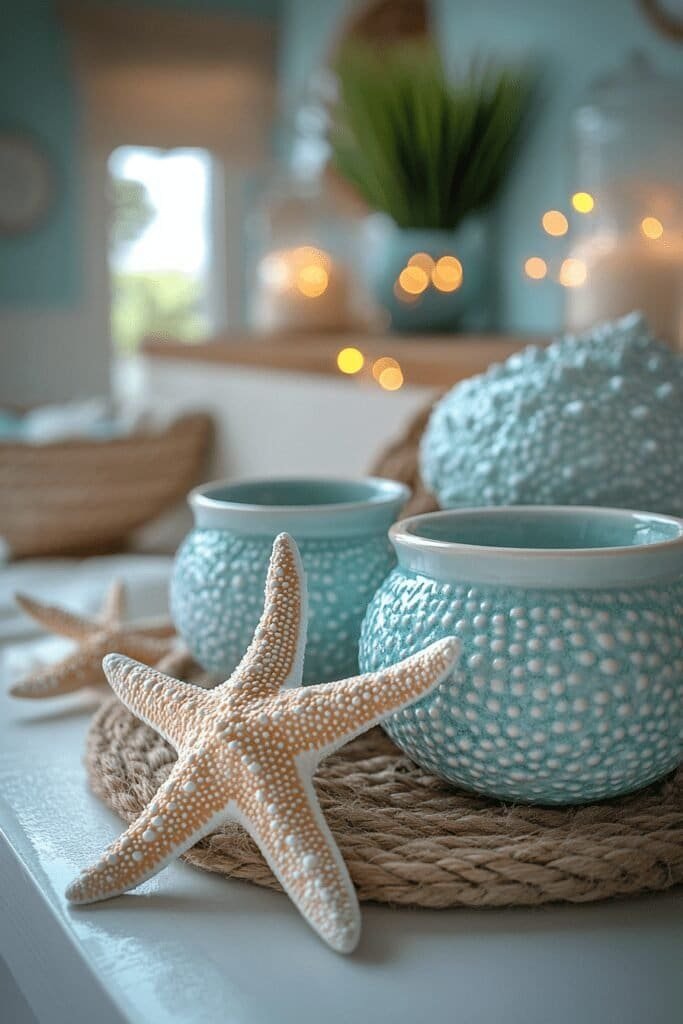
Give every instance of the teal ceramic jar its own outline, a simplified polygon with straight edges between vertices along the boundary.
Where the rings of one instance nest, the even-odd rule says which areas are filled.
[[[171,609],[175,625],[197,660],[208,670],[227,677],[237,665],[251,639],[262,610],[265,578],[273,541],[278,532],[289,532],[299,545],[307,577],[309,612],[308,639],[304,666],[304,682],[321,682],[356,674],[359,630],[368,602],[396,560],[386,534],[410,494],[404,484],[371,478],[359,481],[319,479],[280,479],[210,483],[195,490],[188,496],[196,524],[177,552],[171,584]]]
[[[631,792],[672,771],[683,758],[683,520],[661,515],[608,509],[530,506],[447,511],[404,520],[389,531],[399,561],[370,604],[361,632],[360,660],[363,671],[383,668],[449,634],[458,637],[462,646],[458,668],[428,697],[390,718],[384,726],[394,741],[421,766],[462,787],[506,800],[548,804],[579,803]]]

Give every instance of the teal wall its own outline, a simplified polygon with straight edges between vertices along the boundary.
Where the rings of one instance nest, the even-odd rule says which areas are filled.
[[[533,254],[551,256],[552,245],[539,228],[539,219],[544,210],[555,207],[567,209],[569,193],[581,187],[572,181],[570,135],[571,111],[591,81],[622,63],[637,48],[647,53],[660,70],[683,74],[683,47],[658,35],[641,13],[636,0],[573,0],[563,3],[552,0],[486,0],[477,4],[460,0],[433,0],[432,8],[437,37],[449,64],[467,63],[473,56],[493,54],[508,59],[529,58],[539,65],[542,76],[541,102],[537,118],[494,214],[495,238],[493,258],[499,262],[501,324],[509,330],[549,332],[561,325],[563,294],[560,286],[550,281],[533,283],[525,279],[521,270],[526,257]],[[306,0],[288,0],[283,13],[281,70],[284,105],[291,108],[300,101],[308,74],[324,56],[348,4],[343,0],[312,4]]]
[[[661,71],[683,74],[683,47],[658,35],[640,11],[637,0],[572,0],[571,4],[541,0],[492,0],[469,7],[465,18],[460,3],[442,0],[435,7],[439,32],[450,58],[465,60],[476,53],[493,52],[512,59],[527,57],[539,62],[542,86],[538,116],[496,211],[497,248],[500,256],[501,309],[505,325],[513,329],[543,331],[556,329],[562,324],[563,288],[550,280],[534,284],[521,274],[525,258],[534,253],[546,257],[557,253],[562,244],[544,235],[538,221],[544,211],[553,207],[568,210],[568,197],[582,185],[574,180],[570,131],[572,111],[592,81],[616,68],[636,50],[642,50]]]
[[[79,179],[74,153],[78,134],[79,116],[78,103],[70,71],[67,47],[51,5],[43,0],[10,0],[3,8],[0,42],[0,129],[17,129],[34,139],[46,152],[54,168],[58,196],[47,221],[36,231],[13,238],[0,238],[0,307],[71,307],[79,301],[81,280],[79,233]]]
[[[80,241],[82,224],[78,153],[81,120],[77,87],[71,70],[67,38],[58,20],[52,0],[4,0],[0,32],[0,130],[9,128],[20,130],[36,140],[48,154],[56,173],[58,196],[48,219],[34,232],[13,238],[0,238],[0,309],[70,309],[79,304],[82,293],[83,272]],[[171,10],[228,11],[271,19],[278,16],[280,0],[125,0],[128,5],[163,8]],[[96,0],[103,4],[116,5],[110,0]]]
[[[547,245],[538,227],[538,217],[547,207],[564,206],[573,183],[570,166],[569,121],[572,108],[589,82],[599,74],[618,65],[635,47],[645,50],[663,70],[682,70],[683,48],[658,36],[641,15],[635,0],[577,0],[562,4],[539,0],[489,0],[485,3],[464,5],[464,0],[434,0],[433,9],[440,39],[449,58],[466,60],[475,54],[493,52],[505,57],[531,56],[545,71],[542,109],[496,212],[496,259],[500,261],[503,323],[510,329],[546,331],[560,324],[562,295],[553,283],[530,284],[520,274],[524,258],[534,252],[546,255]],[[70,69],[67,41],[56,18],[51,0],[5,0],[0,35],[0,127],[16,127],[35,137],[47,149],[57,172],[60,196],[47,222],[37,232],[14,239],[0,239],[0,306],[9,309],[73,308],[80,301],[83,275],[80,252],[81,210],[78,152],[80,120],[79,99]],[[280,68],[284,111],[293,109],[302,94],[308,74],[323,57],[348,3],[342,0],[136,0],[139,6],[247,13],[281,20]]]

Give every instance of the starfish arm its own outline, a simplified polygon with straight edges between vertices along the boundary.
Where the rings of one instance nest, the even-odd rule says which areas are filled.
[[[255,781],[242,793],[234,815],[256,842],[273,873],[307,922],[336,952],[349,953],[356,947],[360,932],[360,913],[356,894],[346,866],[325,820],[314,789],[311,775],[315,766],[313,760],[304,756],[297,765],[292,763],[261,782]]]
[[[36,600],[20,593],[15,593],[15,601],[23,611],[49,631],[81,642],[97,628],[97,624],[88,618]]]
[[[106,634],[99,637],[96,635],[72,654],[56,663],[35,672],[11,686],[9,691],[12,697],[24,699],[43,699],[66,695],[84,688],[103,684],[107,681],[102,668],[102,659],[109,651],[112,645],[108,642]],[[171,654],[168,643],[132,635],[117,637],[117,644],[127,656],[156,663]],[[178,652],[165,670],[172,671],[176,665],[180,666],[187,661],[187,654],[183,659]]]
[[[453,667],[460,647],[455,638],[445,638],[386,669],[345,680],[302,688],[279,695],[279,707],[286,718],[292,739],[293,749],[299,752],[316,751],[318,760],[393,713],[409,705],[424,696],[436,686]]]
[[[105,655],[102,664],[105,674],[112,688],[122,702],[131,712],[158,732],[179,751],[191,743],[213,706],[210,692],[194,685],[182,682],[151,667],[117,653]]]
[[[301,685],[307,625],[307,603],[304,570],[296,543],[288,534],[282,533],[275,539],[266,582],[264,610],[252,642],[231,677],[222,687],[243,690],[246,698],[271,695],[283,688]]]
[[[99,618],[102,623],[110,627],[117,627],[122,621],[125,615],[126,601],[125,583],[121,579],[116,579],[111,585],[106,595]]]
[[[124,630],[108,637],[105,639],[107,649],[103,651],[103,656],[113,650],[134,660],[157,667],[159,661],[165,658],[173,649],[168,639],[162,639],[148,636],[135,632],[129,633]]]
[[[137,632],[148,637],[159,638],[170,638],[175,636],[177,631],[172,621],[166,617],[137,620],[132,627]]]
[[[85,647],[58,662],[34,673],[11,686],[9,692],[14,697],[25,699],[41,699],[64,695],[86,687],[104,683],[104,679],[101,663],[101,654],[98,649],[93,650]]]
[[[207,757],[200,757],[180,759],[152,802],[121,836],[105,850],[98,862],[84,872],[67,888],[66,895],[70,902],[80,904],[111,898],[131,889],[152,876],[228,819],[227,807],[230,797],[226,777],[219,781],[209,778],[210,770]]]

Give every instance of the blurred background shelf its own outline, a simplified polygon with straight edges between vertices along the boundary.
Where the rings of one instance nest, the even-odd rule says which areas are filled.
[[[146,339],[142,349],[145,359],[189,362],[193,364],[219,364],[223,366],[246,367],[325,375],[342,379],[346,376],[370,383],[372,366],[378,359],[390,357],[399,363],[405,387],[439,389],[448,387],[460,380],[483,371],[493,363],[502,361],[526,345],[545,340],[534,336],[494,334],[442,336],[427,335],[421,336],[365,335],[350,331],[333,335],[323,335],[262,337],[246,334],[225,334],[204,342],[189,344],[171,339]],[[340,372],[337,361],[339,353],[349,346],[363,353],[364,365],[359,373],[345,375]]]
[[[137,367],[137,386],[148,401],[168,415],[179,415],[199,408],[211,414],[216,428],[211,476],[226,477],[296,474],[361,476],[374,466],[381,454],[440,393],[462,379],[478,373],[535,340],[531,335],[496,335],[384,336],[348,332],[336,335],[309,335],[305,339],[282,336],[263,338],[249,334],[228,333],[206,341],[192,344],[169,340],[146,340]],[[350,348],[363,355],[363,367],[353,374],[342,373],[336,364],[340,351]],[[392,387],[382,387],[377,370],[380,359],[398,365],[400,376],[387,381]]]

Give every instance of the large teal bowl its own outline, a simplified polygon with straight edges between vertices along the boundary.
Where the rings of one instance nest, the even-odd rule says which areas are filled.
[[[252,637],[262,611],[265,579],[273,540],[282,530],[291,534],[298,543],[307,577],[309,618],[303,682],[321,682],[356,674],[358,667],[358,641],[361,622],[370,599],[396,560],[386,532],[411,493],[403,484],[387,480],[370,478],[358,481],[319,479],[279,479],[210,483],[194,490],[189,497],[196,524],[177,552],[171,583],[171,612],[177,628],[196,659],[209,671],[227,677],[238,664]]]
[[[462,644],[459,666],[429,697],[391,717],[384,726],[392,739],[421,766],[462,787],[505,800],[549,804],[579,803],[629,793],[674,770],[683,758],[683,520],[656,514],[607,509],[533,506],[446,511],[404,520],[389,531],[399,560],[369,606],[361,632],[360,659],[362,670],[382,669],[443,636],[454,634]]]

